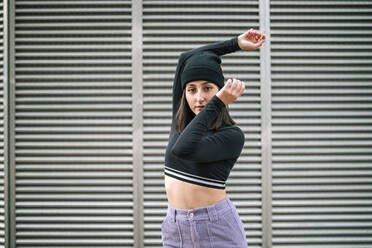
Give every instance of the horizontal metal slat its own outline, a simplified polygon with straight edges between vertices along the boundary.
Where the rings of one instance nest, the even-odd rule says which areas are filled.
[[[38,6],[33,4],[31,8],[27,8],[27,6],[18,4],[16,10],[16,14],[23,15],[30,14],[35,15],[35,13],[40,15],[46,13],[50,13],[57,14],[59,13],[65,15],[77,14],[81,15],[83,13],[97,13],[104,12],[107,16],[111,13],[118,13],[122,12],[124,14],[130,15],[131,10],[130,6],[121,5],[109,7],[103,6],[105,7],[98,7],[91,3],[86,5],[81,5],[77,7],[65,5],[56,6],[52,6],[45,4]]]
[[[90,0],[64,0],[58,1],[56,2],[51,0],[43,1],[17,0],[17,5],[28,6],[34,6],[38,4],[43,5],[51,5],[55,7],[69,5],[75,5],[88,4],[93,6],[104,5],[102,6],[107,6],[113,4],[120,4],[122,5],[125,1],[129,6],[131,1],[127,0],[126,1],[120,0],[103,0],[105,1],[94,0],[93,2]]]
[[[95,187],[98,185],[103,186],[108,185],[106,186],[119,185],[126,185],[130,184],[130,181],[125,181],[122,179],[102,179],[98,180],[92,179],[42,179],[44,180],[36,179],[22,179],[17,181],[17,185],[27,187],[36,185],[37,186],[51,186],[51,187],[55,186],[59,186],[68,187],[72,185],[76,187],[85,186],[91,186]],[[98,207],[102,204],[98,202],[82,202],[78,204],[71,204],[74,202],[51,202],[47,205],[54,206],[66,206],[64,207],[71,206],[94,206]],[[112,205],[114,203],[107,203],[112,207],[119,206],[125,206],[129,207],[132,206],[132,202],[125,202]],[[117,161],[119,163],[131,162],[129,160],[125,161]],[[26,202],[22,202],[21,204],[29,204]],[[106,203],[101,203],[106,206]]]

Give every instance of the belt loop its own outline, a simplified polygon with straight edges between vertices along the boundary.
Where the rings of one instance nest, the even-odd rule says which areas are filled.
[[[172,208],[172,212],[171,217],[172,215],[172,221],[175,222],[176,222],[176,209]]]
[[[214,205],[210,206],[208,206],[207,209],[209,217],[211,222],[214,222],[218,220],[218,217],[216,209]]]

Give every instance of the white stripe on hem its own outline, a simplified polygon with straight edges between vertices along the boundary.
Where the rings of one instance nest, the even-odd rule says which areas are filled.
[[[164,170],[169,174],[185,179],[191,181],[201,183],[207,185],[215,186],[220,187],[225,187],[225,184],[209,182],[209,181],[200,180],[195,178],[189,177],[173,172],[166,169]]]
[[[225,181],[223,181],[215,179],[208,178],[199,176],[184,172],[165,166],[165,170],[168,170],[173,171],[180,174],[184,175],[184,174],[195,178],[199,178],[203,180],[204,178],[204,180],[213,181],[219,183],[225,184]]]

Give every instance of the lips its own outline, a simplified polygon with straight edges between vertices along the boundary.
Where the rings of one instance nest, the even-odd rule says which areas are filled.
[[[201,109],[205,106],[198,106],[195,108],[200,109]]]

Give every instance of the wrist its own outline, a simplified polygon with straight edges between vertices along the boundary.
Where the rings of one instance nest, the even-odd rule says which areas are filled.
[[[227,99],[223,96],[224,95],[220,93],[222,92],[218,92],[216,95],[226,106],[227,104]]]
[[[242,46],[241,42],[242,44],[241,38],[242,40],[241,35],[239,35],[237,39],[237,42],[240,49],[243,50]]]

